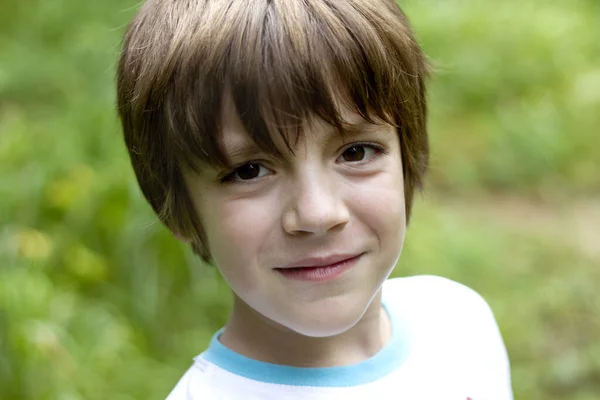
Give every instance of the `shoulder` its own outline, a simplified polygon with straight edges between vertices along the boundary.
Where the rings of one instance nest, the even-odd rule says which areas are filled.
[[[483,297],[474,290],[458,282],[442,277],[430,275],[423,275],[404,278],[393,278],[386,281],[383,288],[383,292],[384,300],[391,302],[402,302],[419,300],[418,305],[425,307],[431,306],[444,308],[458,305],[469,308],[481,309],[481,311],[489,311],[489,307]]]
[[[432,275],[418,275],[416,276],[391,278],[385,281],[384,286],[386,288],[393,288],[418,289],[433,289],[456,292],[456,291],[463,292],[473,292],[473,290],[462,284],[444,277]]]
[[[398,278],[387,280],[383,288],[383,300],[388,308],[406,323],[406,328],[414,334],[419,342],[439,354],[450,350],[455,352],[453,360],[459,359],[473,366],[471,374],[495,396],[502,394],[499,398],[512,399],[510,379],[510,366],[507,352],[493,312],[482,296],[474,290],[462,284],[445,278],[434,276],[416,276],[405,278]]]
[[[428,329],[445,329],[447,334],[455,331],[464,337],[466,331],[476,332],[481,337],[493,337],[499,334],[495,318],[491,309],[483,297],[474,290],[462,284],[443,277],[425,275],[405,278],[396,278],[387,280],[383,288],[383,301],[393,312],[397,312],[412,321],[418,322],[419,326]]]
[[[209,364],[199,356],[195,360],[194,364],[188,369],[167,397],[166,400],[192,400],[210,398],[215,398],[210,381],[211,368]]]

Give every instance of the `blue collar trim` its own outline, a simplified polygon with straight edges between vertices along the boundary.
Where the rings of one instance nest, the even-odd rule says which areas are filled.
[[[331,387],[350,387],[377,381],[398,368],[405,360],[408,354],[409,344],[406,335],[406,330],[402,323],[400,316],[390,313],[385,304],[383,306],[390,319],[392,327],[392,337],[386,346],[369,359],[354,365],[320,368],[310,368],[294,367],[263,362],[246,357],[231,350],[223,345],[219,340],[223,328],[213,336],[209,348],[199,356],[231,373],[253,380],[267,383],[296,386]]]

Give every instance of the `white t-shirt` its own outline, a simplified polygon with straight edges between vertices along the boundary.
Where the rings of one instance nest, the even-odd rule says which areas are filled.
[[[492,312],[483,298],[466,286],[444,278],[429,276],[390,279],[383,284],[382,303],[392,322],[392,338],[382,350],[366,361],[354,365],[328,368],[299,368],[265,363],[245,357],[227,348],[220,343],[216,334],[207,350],[195,358],[195,362],[172,391],[167,400],[228,400],[232,399],[255,400],[309,399],[330,400],[398,399],[419,400],[512,400],[512,395],[508,356]]]

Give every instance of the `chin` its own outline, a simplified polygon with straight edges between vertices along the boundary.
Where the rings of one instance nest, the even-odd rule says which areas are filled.
[[[288,328],[306,337],[322,338],[334,336],[344,333],[354,327],[364,314],[369,304],[364,304],[364,306],[351,308],[345,306],[345,309],[335,308],[330,308],[330,311],[324,311],[322,308],[311,313],[303,315],[292,323],[286,324]]]
[[[341,334],[347,331],[353,327],[356,323],[356,320],[353,324],[346,324],[332,325],[332,324],[316,326],[307,326],[289,327],[293,330],[299,334],[306,337],[318,338],[322,338],[331,337]]]

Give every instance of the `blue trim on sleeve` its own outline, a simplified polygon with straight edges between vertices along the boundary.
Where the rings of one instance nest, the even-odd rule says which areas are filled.
[[[354,365],[322,368],[305,368],[280,365],[258,361],[241,355],[224,346],[219,340],[222,329],[213,336],[209,348],[199,356],[231,373],[253,380],[267,383],[296,386],[331,387],[350,387],[377,381],[398,368],[405,360],[408,354],[409,345],[407,339],[406,330],[402,323],[401,317],[390,312],[383,300],[383,306],[390,319],[392,327],[392,337],[386,346],[369,359]]]

